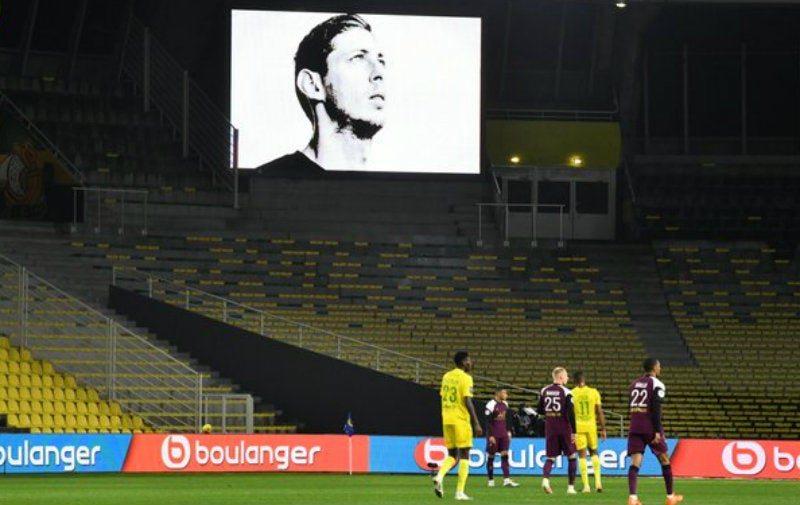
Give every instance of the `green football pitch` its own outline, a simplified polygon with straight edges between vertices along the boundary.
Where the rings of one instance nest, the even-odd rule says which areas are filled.
[[[82,505],[118,504],[123,505],[206,505],[269,504],[340,505],[416,504],[454,502],[452,496],[456,476],[448,476],[445,482],[446,497],[442,500],[434,497],[429,476],[282,474],[100,475],[73,474],[56,476],[42,475],[31,476],[9,475],[0,476],[0,503],[19,505],[35,504]],[[791,481],[765,481],[684,479],[676,481],[676,491],[685,494],[684,505],[793,505],[798,503],[798,483]],[[608,478],[604,479],[605,491],[601,494],[569,496],[565,494],[565,478],[553,478],[554,495],[544,495],[539,487],[540,479],[532,477],[519,477],[520,488],[487,488],[485,477],[471,476],[466,491],[478,502],[512,504],[604,504],[625,505],[627,500],[627,481],[623,478]],[[642,478],[640,484],[639,495],[645,505],[659,505],[664,503],[663,482],[660,478]]]

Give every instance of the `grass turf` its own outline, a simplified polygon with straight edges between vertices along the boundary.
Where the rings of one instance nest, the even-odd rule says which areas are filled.
[[[74,474],[70,475],[4,475],[0,480],[0,504],[110,505],[115,504],[138,505],[237,505],[242,504],[366,505],[438,503],[451,502],[456,479],[453,474],[445,480],[445,500],[439,500],[434,496],[429,476],[282,474],[164,474],[160,475],[110,474],[103,475]],[[552,479],[555,494],[547,496],[541,492],[539,478],[521,476],[516,478],[521,488],[487,488],[485,477],[472,476],[468,482],[467,493],[475,498],[475,502],[513,504],[560,504],[625,505],[627,497],[627,481],[623,478],[605,478],[603,494],[568,496],[564,493],[567,480],[561,476]],[[675,490],[686,495],[684,504],[713,505],[793,505],[797,503],[797,483],[790,481],[762,481],[678,479]],[[641,478],[638,493],[645,505],[664,504],[663,480],[659,478]]]

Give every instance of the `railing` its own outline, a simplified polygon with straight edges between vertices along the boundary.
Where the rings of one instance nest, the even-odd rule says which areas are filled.
[[[224,433],[232,432],[239,433],[253,433],[254,429],[253,420],[253,397],[248,394],[203,394],[203,418],[205,423],[218,427],[219,432]]]
[[[145,190],[134,190],[121,188],[73,187],[73,212],[72,233],[78,232],[81,224],[95,233],[102,233],[110,229],[121,235],[126,234],[126,229],[131,228],[136,230],[143,235],[148,235],[148,201],[149,193]]]
[[[69,173],[82,185],[85,181],[85,176],[72,162],[34,123],[31,119],[27,117],[17,105],[4,93],[0,90],[0,106],[10,110],[30,133],[34,140],[52,152],[52,153]]]
[[[246,330],[293,345],[431,387],[437,387],[447,367],[369,343],[275,315],[205,291],[133,269],[114,266],[112,270],[112,284],[129,289],[145,296],[186,309]],[[507,388],[520,402],[531,404],[538,399],[539,391],[479,375],[472,374],[478,384]],[[613,417],[619,422],[620,436],[624,436],[624,416],[613,411],[603,410],[607,417]]]
[[[434,387],[439,385],[442,373],[449,368],[389,349],[285,318],[182,284],[128,268],[114,267],[112,283],[151,298],[183,308],[249,331],[299,347],[412,381],[419,384]],[[533,399],[538,398],[538,391],[474,374],[475,381],[484,385],[503,386],[516,393],[519,398]]]
[[[538,244],[538,220],[539,208],[557,208],[559,225],[558,247],[564,247],[564,232],[563,228],[564,208],[564,204],[525,204],[503,203],[477,203],[478,213],[478,237],[477,244],[479,247],[483,245],[483,216],[485,208],[495,208],[502,209],[502,215],[497,217],[503,221],[503,237],[505,246],[509,245],[509,222],[510,208],[515,207],[530,208],[531,225],[530,236],[530,246],[535,248]]]
[[[191,150],[197,155],[201,164],[211,170],[217,182],[233,193],[234,207],[238,208],[238,131],[226,116],[189,76],[187,71],[171,56],[146,27],[133,18],[123,50],[122,70],[142,92],[144,110],[149,112],[150,104],[154,105],[177,132],[181,133],[184,158],[188,157]]]
[[[95,388],[106,399],[117,402],[128,412],[139,415],[154,427],[167,427],[172,430],[197,431],[200,427],[202,412],[202,375],[141,337],[56,287],[4,256],[0,255],[0,311],[16,315],[17,326],[7,329],[12,344],[29,348],[36,357],[51,361],[58,370],[75,376],[80,383]]]

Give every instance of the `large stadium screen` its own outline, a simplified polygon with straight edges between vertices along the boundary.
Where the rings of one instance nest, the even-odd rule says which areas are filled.
[[[480,106],[481,20],[476,18],[363,14],[344,16],[334,13],[233,10],[231,33],[231,115],[233,124],[239,129],[239,166],[252,169],[291,153],[303,152],[325,170],[470,174],[480,172]]]

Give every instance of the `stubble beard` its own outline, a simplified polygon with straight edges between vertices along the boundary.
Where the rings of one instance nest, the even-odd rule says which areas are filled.
[[[331,101],[326,101],[324,104],[325,109],[330,118],[337,124],[338,131],[350,131],[357,138],[361,140],[367,140],[371,139],[383,128],[383,124],[379,124],[373,121],[357,118],[353,118]]]

